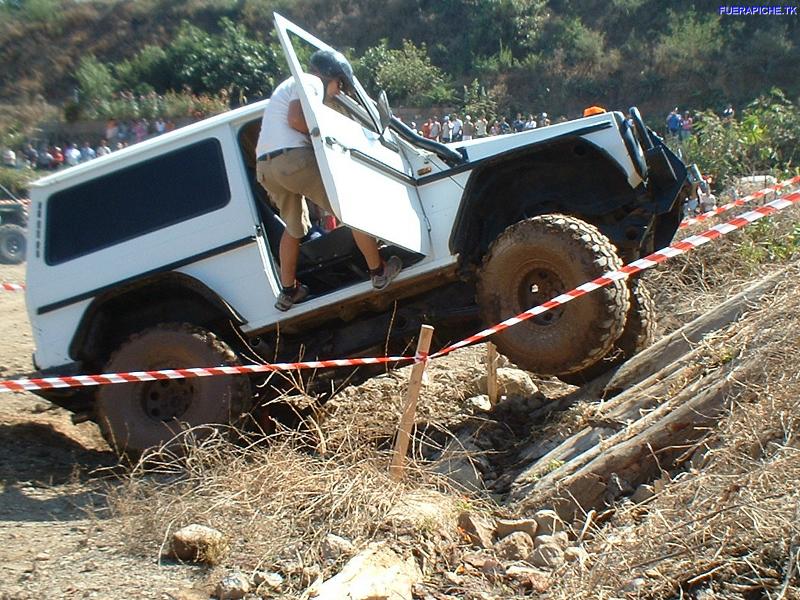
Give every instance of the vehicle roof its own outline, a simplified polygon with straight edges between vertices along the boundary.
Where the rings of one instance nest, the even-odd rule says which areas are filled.
[[[227,123],[262,113],[269,100],[263,100],[246,106],[224,112],[135,144],[90,161],[60,170],[36,180],[31,183],[31,187],[42,188],[58,182],[62,182],[85,174],[99,167],[107,167],[115,162],[124,163],[137,156],[160,146],[174,146],[181,140],[214,128]]]

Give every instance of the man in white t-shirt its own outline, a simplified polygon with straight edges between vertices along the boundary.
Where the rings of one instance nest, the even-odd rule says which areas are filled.
[[[310,229],[310,223],[306,198],[328,212],[333,213],[318,167],[294,78],[290,77],[276,87],[262,117],[261,130],[256,148],[258,182],[268,191],[286,226],[279,245],[281,292],[275,305],[278,310],[285,311],[308,296],[308,288],[295,280],[300,241]],[[310,57],[311,73],[301,75],[312,102],[324,103],[352,87],[353,75],[351,66],[341,54],[333,51],[319,50]],[[402,268],[402,262],[396,255],[383,262],[379,253],[376,238],[362,232],[352,231],[354,240],[367,262],[373,287],[378,290],[386,288]]]

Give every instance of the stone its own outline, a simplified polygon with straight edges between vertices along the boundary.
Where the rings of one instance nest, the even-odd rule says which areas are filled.
[[[469,511],[465,511],[459,514],[457,523],[459,528],[473,545],[482,548],[491,548],[493,545],[493,537],[495,526],[494,520],[492,518],[482,514]]]
[[[354,554],[356,549],[354,545],[350,540],[332,533],[328,533],[322,543],[321,548],[323,557],[327,560],[335,561],[344,556],[348,557]]]
[[[494,545],[494,549],[498,557],[502,559],[513,561],[526,559],[530,555],[534,548],[534,542],[530,535],[521,531],[516,531],[502,538],[502,539]]]
[[[638,486],[630,498],[631,501],[636,504],[640,504],[648,500],[654,496],[654,491],[653,487],[649,485],[644,484],[639,486]]]
[[[554,569],[565,563],[564,554],[564,550],[558,545],[550,543],[548,544],[542,544],[535,548],[528,559],[533,565],[545,568]]]
[[[559,534],[549,535],[541,535],[534,538],[534,547],[538,547],[544,545],[554,545],[564,549],[568,546],[568,538],[564,532],[560,532]]]
[[[622,590],[623,592],[633,594],[638,592],[646,585],[646,581],[644,578],[638,577],[626,583]]]
[[[471,434],[462,434],[456,439],[450,441],[444,449],[438,459],[433,462],[432,469],[435,472],[445,476],[458,486],[467,491],[483,491],[485,487],[483,479],[481,475],[482,471],[489,469],[489,462],[485,457],[485,453],[476,446],[472,439]]]
[[[322,583],[316,590],[316,600],[378,600],[382,599],[403,600],[412,600],[412,587],[422,581],[422,574],[414,559],[410,556],[404,557],[384,543],[373,543],[352,558],[338,574]]]
[[[174,532],[171,541],[171,556],[183,561],[204,562],[211,564],[217,563],[227,550],[227,543],[224,535],[218,530],[199,524],[190,524]]]
[[[250,582],[247,576],[241,572],[235,571],[224,576],[217,585],[215,594],[219,600],[239,600],[243,598],[250,592],[251,586]]]
[[[547,509],[537,511],[534,515],[534,519],[537,524],[537,535],[550,535],[564,530],[565,526],[563,522],[555,511]]]
[[[506,578],[518,583],[523,588],[529,588],[533,591],[539,593],[543,593],[549,589],[550,585],[550,574],[544,571],[529,566],[519,565],[511,565],[506,568]]]
[[[280,574],[276,572],[262,571],[256,571],[253,575],[253,582],[257,588],[262,586],[262,585],[271,590],[277,590],[284,584],[284,577]]]
[[[564,553],[564,557],[566,562],[573,563],[579,563],[577,564],[582,565],[587,561],[589,556],[587,551],[583,547],[577,546],[572,546],[565,549]]]
[[[528,534],[532,539],[536,537],[537,533],[537,522],[532,519],[496,519],[495,535],[499,538],[503,538],[511,534],[511,533],[519,531]]]
[[[488,395],[483,394],[466,399],[464,408],[470,413],[481,412],[490,412],[492,408]]]
[[[503,396],[512,397],[528,397],[538,392],[538,388],[533,382],[529,374],[523,370],[507,367],[497,369],[498,393]],[[478,391],[482,394],[487,394],[487,375],[484,374],[478,378],[477,383]]]

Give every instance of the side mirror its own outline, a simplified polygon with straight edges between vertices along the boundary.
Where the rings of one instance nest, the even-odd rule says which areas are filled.
[[[387,96],[384,90],[381,90],[378,97],[378,110],[382,132],[385,131],[388,127],[390,123],[392,115],[391,109],[389,105]]]

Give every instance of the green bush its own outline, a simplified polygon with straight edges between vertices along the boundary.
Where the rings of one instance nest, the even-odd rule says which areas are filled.
[[[20,198],[27,198],[29,183],[38,176],[35,172],[27,169],[13,169],[5,167],[0,167],[0,185],[10,191],[11,193]],[[5,197],[5,193],[0,187],[0,197]]]
[[[800,157],[798,142],[800,135],[800,114],[797,106],[788,100],[780,90],[774,89],[767,95],[759,97],[745,108],[740,119],[729,121],[722,119],[711,111],[699,112],[693,135],[682,142],[670,141],[671,145],[681,150],[688,161],[697,163],[702,172],[714,174],[717,181],[725,185],[732,183],[734,178],[744,175],[771,173],[779,175],[798,171]]]

